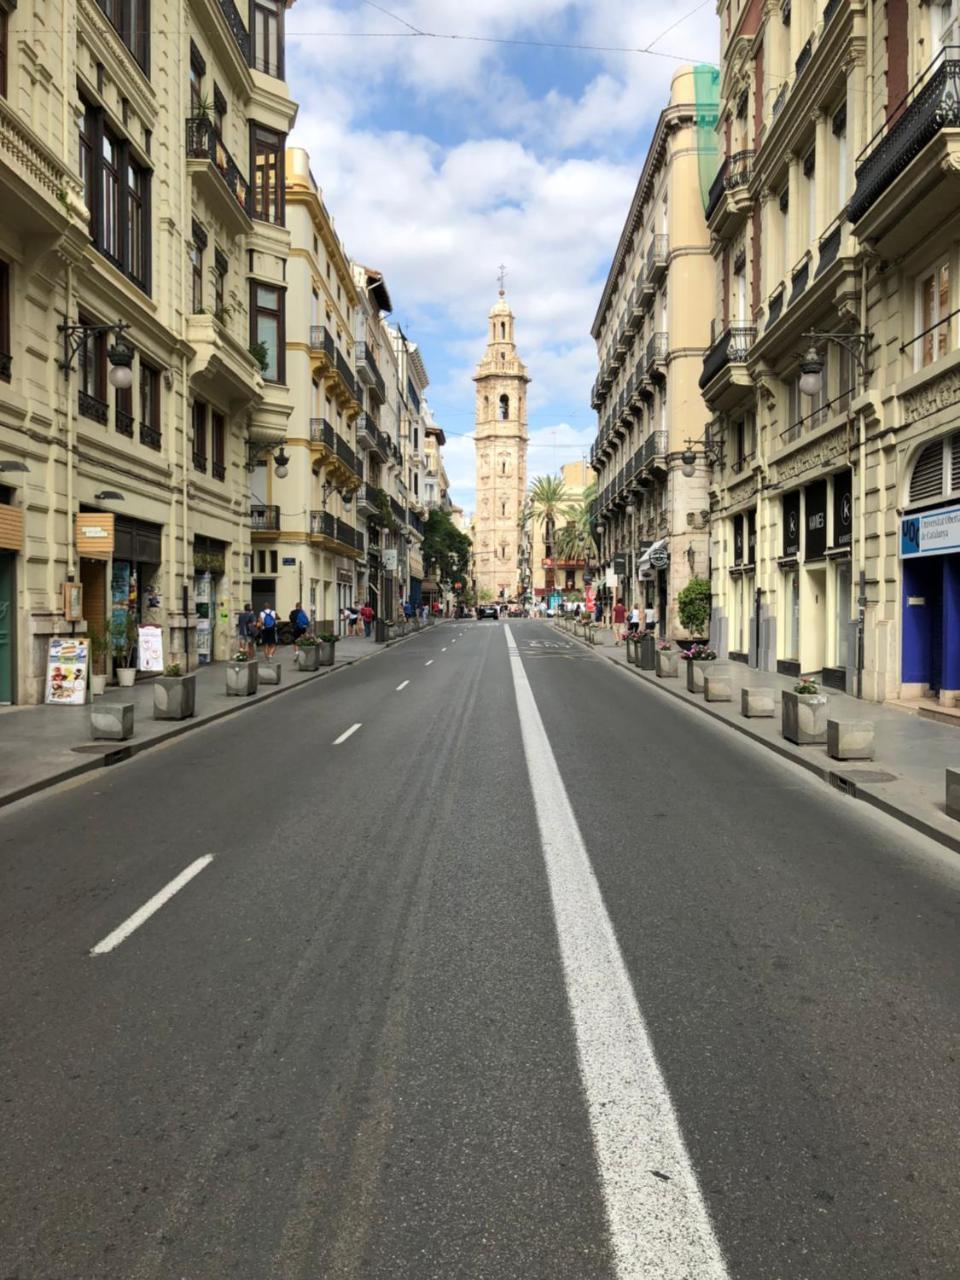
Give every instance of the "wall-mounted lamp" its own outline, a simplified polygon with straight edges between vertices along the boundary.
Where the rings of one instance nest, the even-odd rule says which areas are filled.
[[[722,459],[722,441],[714,439],[706,432],[703,437],[694,440],[689,438],[686,440],[687,447],[681,455],[681,472],[687,479],[695,476],[697,455],[693,447],[700,443],[703,447],[703,455],[706,461],[712,465],[718,465]]]
[[[248,442],[248,451],[245,469],[251,473],[256,470],[262,460],[271,454],[273,445],[255,446],[252,442]],[[273,458],[276,478],[281,479],[285,478],[288,474],[290,460],[281,444]]]
[[[811,331],[804,335],[809,344],[800,364],[799,390],[805,397],[812,398],[817,396],[823,391],[825,361],[819,354],[817,343],[832,342],[846,350],[856,360],[865,387],[868,380],[866,357],[872,335],[869,331],[858,333],[832,333]]]
[[[111,366],[108,376],[110,385],[119,390],[129,390],[133,383],[132,366],[135,349],[122,336],[131,327],[128,323],[121,321],[111,325],[72,323],[65,319],[58,327],[58,331],[63,335],[64,357],[58,364],[67,379],[73,370],[75,360],[90,338],[114,334],[116,339],[106,353]]]

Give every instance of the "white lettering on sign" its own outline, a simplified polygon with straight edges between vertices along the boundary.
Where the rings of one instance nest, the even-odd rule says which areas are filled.
[[[90,538],[106,538],[110,537],[110,531],[100,526],[85,525],[82,529],[83,536]]]
[[[808,518],[808,528],[811,530],[825,528],[825,516],[823,512],[811,514]]]

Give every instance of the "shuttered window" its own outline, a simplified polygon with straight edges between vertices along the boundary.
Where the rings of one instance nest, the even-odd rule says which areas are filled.
[[[954,492],[960,491],[960,433],[955,433],[950,440],[951,450],[950,489]]]
[[[918,457],[913,469],[910,486],[909,499],[911,503],[935,498],[943,495],[943,440],[937,440],[925,447]]]

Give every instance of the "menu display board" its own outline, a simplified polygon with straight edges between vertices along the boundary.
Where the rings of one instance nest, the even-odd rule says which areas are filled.
[[[45,703],[55,705],[83,705],[87,698],[87,681],[89,662],[89,646],[85,637],[52,637],[49,642],[46,677]]]

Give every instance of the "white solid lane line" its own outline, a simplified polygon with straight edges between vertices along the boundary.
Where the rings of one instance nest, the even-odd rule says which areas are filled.
[[[446,646],[441,649],[441,652],[445,652],[447,651],[447,647]]]
[[[398,686],[396,691],[401,691],[407,687],[411,682],[408,680],[402,683]]]
[[[545,730],[515,640],[505,628],[523,742],[546,867],[583,1084],[618,1280],[730,1280],[683,1137],[574,813]]]
[[[425,666],[427,666],[432,665],[434,661],[433,659],[426,661]]]
[[[361,723],[357,723],[353,725],[338,738],[334,741],[333,745],[340,745],[348,739],[361,727]]]
[[[108,953],[118,946],[157,911],[202,870],[213,861],[213,855],[206,855],[196,860],[118,927],[92,948],[90,955],[100,955]]]

